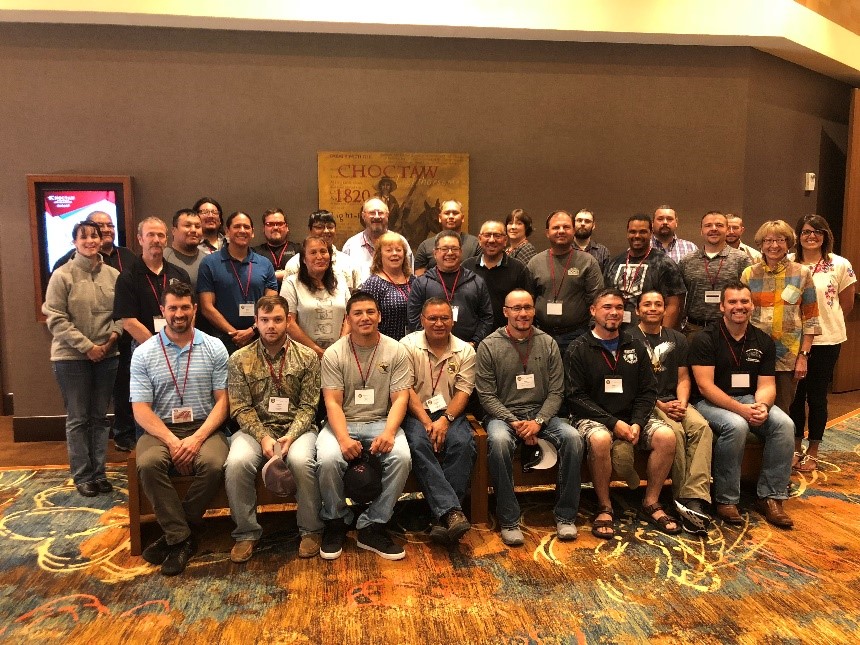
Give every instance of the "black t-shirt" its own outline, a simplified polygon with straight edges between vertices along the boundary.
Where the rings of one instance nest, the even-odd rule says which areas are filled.
[[[481,256],[474,256],[463,261],[462,266],[471,270],[484,279],[490,293],[490,297],[493,308],[494,322],[494,329],[507,325],[507,320],[503,312],[504,299],[513,289],[525,289],[533,294],[534,290],[531,275],[523,263],[516,259],[507,257],[505,253],[499,264],[491,269],[481,264]]]
[[[714,366],[714,384],[731,397],[755,394],[758,386],[757,382],[758,376],[775,376],[775,344],[771,337],[749,323],[745,335],[740,341],[735,340],[726,329],[721,318],[693,337],[689,354],[689,362],[691,366]],[[749,374],[749,387],[732,387],[732,374]],[[694,383],[694,392],[692,398],[699,401],[702,397]]]
[[[135,318],[151,332],[155,334],[154,317],[161,317],[160,304],[161,293],[166,284],[176,280],[190,284],[190,277],[185,270],[164,260],[161,276],[152,273],[141,259],[137,258],[133,266],[118,277],[115,289],[115,296],[113,316],[115,320],[126,318]]]
[[[265,243],[253,248],[255,252],[269,260],[273,265],[276,271],[284,269],[288,261],[294,256],[300,253],[300,247],[296,242],[289,241],[282,245],[275,246]]]
[[[662,401],[671,401],[677,399],[678,371],[679,367],[687,365],[688,351],[689,346],[684,335],[673,329],[662,328],[659,335],[644,334],[637,325],[630,325],[625,329],[634,337],[642,341],[648,352],[658,385],[658,399]]]

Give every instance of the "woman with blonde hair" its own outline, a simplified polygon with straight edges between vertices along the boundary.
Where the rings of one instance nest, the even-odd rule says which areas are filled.
[[[382,318],[378,331],[399,341],[406,334],[407,318],[407,303],[412,283],[414,279],[408,259],[407,249],[403,239],[399,234],[389,231],[380,236],[375,244],[370,271],[370,276],[359,288],[373,295],[378,302]]]

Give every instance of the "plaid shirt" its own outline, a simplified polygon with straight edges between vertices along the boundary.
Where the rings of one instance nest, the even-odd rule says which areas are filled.
[[[314,420],[321,390],[319,360],[312,350],[289,339],[271,362],[271,369],[262,342],[258,339],[251,344],[235,352],[228,360],[228,391],[231,416],[238,421],[241,430],[253,436],[260,442],[265,435],[275,439],[286,436],[293,440],[308,431],[315,431]],[[288,412],[269,412],[269,397],[285,397],[289,399]],[[281,370],[281,362],[287,349],[289,350]],[[280,379],[271,377],[273,370],[276,376],[280,375]]]
[[[810,269],[784,258],[773,270],[763,261],[746,268],[741,275],[741,281],[750,288],[754,309],[751,320],[754,326],[771,335],[776,344],[776,371],[793,371],[803,334],[821,335],[816,291]]]
[[[679,263],[682,258],[688,254],[698,250],[698,246],[694,242],[674,237],[666,249],[656,236],[652,236],[651,247],[663,250],[675,263]]]

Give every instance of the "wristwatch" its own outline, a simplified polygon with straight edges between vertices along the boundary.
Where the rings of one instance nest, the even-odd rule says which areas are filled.
[[[449,423],[453,423],[455,419],[456,418],[452,415],[446,412],[443,416],[446,418]]]
[[[533,420],[541,427],[544,425],[545,421],[543,417],[538,416]]]
[[[798,352],[799,356],[803,356],[809,358],[810,354],[811,356],[811,351],[801,350]]]

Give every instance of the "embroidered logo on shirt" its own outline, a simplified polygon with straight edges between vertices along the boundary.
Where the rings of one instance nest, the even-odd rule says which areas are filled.
[[[761,350],[754,348],[750,348],[745,351],[745,360],[748,362],[760,362],[763,354]]]
[[[635,364],[638,362],[638,358],[635,349],[625,349],[623,352],[623,358],[627,363],[631,364]]]
[[[456,374],[458,365],[454,362],[450,362],[450,360],[447,366],[448,373],[452,375]]]
[[[389,363],[379,363],[379,368],[382,372],[387,374],[388,372],[389,367]]]

